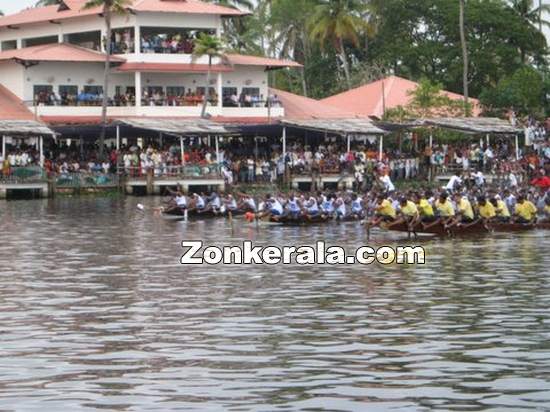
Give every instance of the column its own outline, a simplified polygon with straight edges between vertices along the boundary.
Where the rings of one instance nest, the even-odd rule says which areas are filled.
[[[430,131],[429,142],[429,147],[432,148],[433,148],[433,131]]]
[[[140,27],[139,25],[135,25],[134,28],[134,48],[135,46],[134,54],[140,54],[141,52],[141,34]]]
[[[163,144],[163,134],[161,131],[159,134],[159,142],[161,150],[162,150]]]
[[[6,138],[3,134],[2,139],[2,156],[5,161],[6,158]]]
[[[346,134],[347,142],[347,152],[348,154],[351,150],[351,139],[349,134]]]
[[[106,44],[107,40],[106,37],[106,32],[105,28],[101,28],[101,31],[100,38],[101,36],[100,43],[101,52],[106,53]]]
[[[16,48],[19,49],[23,48],[23,42],[21,38],[18,38],[16,41]]]
[[[221,72],[217,74],[217,89],[218,99],[217,106],[220,110],[220,115],[223,105],[223,83],[222,74]]]
[[[142,95],[141,76],[141,72],[137,71],[135,73],[135,99],[136,103],[135,104],[137,108],[141,107],[142,103],[141,99]]]
[[[286,159],[286,127],[283,127],[282,140],[282,148],[283,160],[285,160],[285,161],[285,165],[286,163],[285,157]]]
[[[382,161],[383,157],[383,142],[384,136],[382,135],[380,135],[379,142],[379,161]]]
[[[220,160],[219,143],[219,137],[217,134],[215,137],[215,142],[216,158],[216,162],[218,165],[219,167]]]
[[[519,139],[517,133],[515,136],[515,148],[516,156],[516,160],[519,160]]]
[[[43,168],[44,166],[43,146],[43,136],[40,136],[39,140],[40,150],[40,167]]]
[[[180,136],[180,142],[181,160],[182,166],[186,165],[185,164],[185,158],[184,145],[183,138],[184,137]]]
[[[120,127],[118,124],[116,127],[116,148],[117,152],[120,151]]]
[[[488,147],[490,144],[490,136],[488,133],[486,136],[486,143]]]

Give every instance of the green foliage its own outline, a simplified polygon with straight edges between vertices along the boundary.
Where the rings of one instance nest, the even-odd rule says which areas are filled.
[[[485,89],[482,93],[480,97],[482,103],[487,110],[492,113],[504,112],[508,110],[513,110],[518,113],[524,115],[539,113],[543,112],[545,84],[540,74],[534,69],[530,67],[522,67],[511,75],[503,77],[495,87]]]

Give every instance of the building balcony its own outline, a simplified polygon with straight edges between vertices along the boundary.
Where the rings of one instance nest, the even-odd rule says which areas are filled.
[[[109,106],[108,111],[108,117],[200,117],[202,106]],[[208,106],[207,113],[213,117],[246,118],[277,118],[284,117],[284,108],[280,107],[274,107],[270,108],[262,107],[230,107]],[[39,106],[31,108],[37,116],[52,117],[100,117],[102,109],[101,106]]]

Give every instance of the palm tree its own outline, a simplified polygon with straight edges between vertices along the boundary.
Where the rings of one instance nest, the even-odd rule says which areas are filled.
[[[550,4],[542,4],[541,0],[538,1],[538,7],[536,7],[533,0],[511,0],[511,7],[517,15],[519,15],[525,23],[534,27],[541,31],[543,27],[550,28],[550,22],[542,17],[544,13],[550,13]]]
[[[213,0],[209,0],[210,2],[214,2],[220,5],[237,8],[243,8],[248,10],[252,10],[254,6],[252,1],[250,0],[218,0],[220,1]]]
[[[35,7],[38,7],[47,6],[60,4],[62,0],[38,0],[35,5]]]
[[[325,49],[327,43],[333,44],[341,60],[347,85],[350,90],[352,86],[351,82],[350,67],[345,48],[345,42],[348,41],[358,46],[360,34],[366,26],[366,22],[361,18],[361,13],[365,6],[357,0],[319,0],[319,4],[315,8],[309,20],[310,35],[312,39],[318,40],[322,49]]]
[[[105,21],[106,31],[106,35],[104,40],[106,54],[103,84],[102,115],[101,114],[102,125],[99,142],[99,151],[98,156],[100,160],[104,160],[104,145],[106,133],[107,121],[107,109],[109,101],[108,92],[109,80],[110,76],[111,48],[112,29],[111,25],[112,13],[125,13],[127,12],[125,7],[130,3],[130,0],[89,0],[84,4],[84,9],[100,7],[103,9],[102,13]],[[140,98],[142,92],[136,90],[136,98]]]
[[[222,41],[215,36],[209,35],[205,33],[201,33],[195,41],[194,44],[193,56],[192,57],[193,61],[203,56],[208,56],[208,68],[206,82],[205,94],[203,98],[203,104],[201,114],[202,119],[206,117],[206,110],[208,99],[212,65],[212,60],[215,58],[224,58],[224,54]],[[218,96],[219,100],[222,96]]]
[[[463,85],[464,107],[464,115],[467,116],[468,112],[469,89],[468,86],[468,55],[467,42],[466,40],[464,16],[465,12],[465,0],[459,0],[460,10],[459,15],[460,35],[462,52],[463,62]]]

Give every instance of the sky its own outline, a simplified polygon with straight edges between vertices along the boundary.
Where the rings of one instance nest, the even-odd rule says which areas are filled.
[[[36,3],[36,0],[0,0],[0,10],[4,12],[4,14],[12,14],[16,12],[26,8],[32,6]]]

